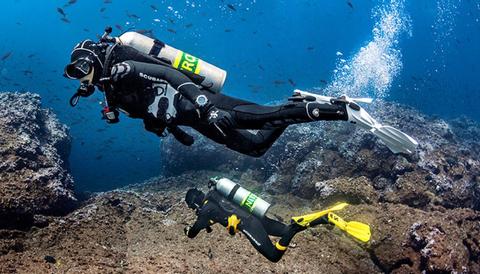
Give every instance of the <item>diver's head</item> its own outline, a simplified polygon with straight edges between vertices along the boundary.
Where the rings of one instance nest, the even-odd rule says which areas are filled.
[[[205,194],[197,189],[195,188],[193,188],[188,190],[185,199],[186,204],[187,202],[188,207],[192,209],[196,209],[200,207],[202,204],[205,197]]]
[[[105,48],[102,44],[98,44],[90,40],[84,40],[76,45],[73,50],[71,54],[71,61],[65,68],[64,72],[64,76],[70,79],[80,80],[81,83],[87,83],[91,85],[97,85],[101,77],[105,60]]]

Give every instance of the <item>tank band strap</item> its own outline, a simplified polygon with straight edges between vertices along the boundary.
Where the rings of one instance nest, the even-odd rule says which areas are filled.
[[[165,47],[165,45],[162,41],[154,39],[154,44],[149,53],[149,55],[158,56],[158,55],[163,47]]]
[[[232,189],[227,198],[230,200],[232,200],[236,192],[240,187],[240,185],[236,184]]]

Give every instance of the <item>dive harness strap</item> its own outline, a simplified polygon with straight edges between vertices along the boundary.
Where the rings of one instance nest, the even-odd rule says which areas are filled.
[[[105,106],[103,110],[102,109],[103,118],[107,120],[108,123],[116,123],[119,121],[118,117],[119,115],[117,110],[116,112],[115,101],[111,85],[111,73],[110,68],[112,60],[113,52],[114,48],[119,44],[116,43],[107,47],[105,61],[102,73],[102,77],[100,78],[100,82],[102,86],[104,94],[104,98]]]

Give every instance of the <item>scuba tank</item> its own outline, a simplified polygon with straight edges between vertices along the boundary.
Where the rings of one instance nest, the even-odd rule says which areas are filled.
[[[132,47],[141,52],[150,55],[167,62],[176,69],[183,72],[188,76],[200,76],[200,81],[198,81],[201,86],[214,92],[219,92],[222,90],[226,77],[226,71],[202,60],[194,56],[172,47],[158,40],[146,36],[136,32],[127,32],[116,38],[116,42]]]
[[[238,184],[226,178],[211,178],[209,183],[210,187],[214,187],[218,192],[231,201],[247,210],[247,211],[260,218],[264,217],[270,206],[270,204],[246,189],[242,187]]]

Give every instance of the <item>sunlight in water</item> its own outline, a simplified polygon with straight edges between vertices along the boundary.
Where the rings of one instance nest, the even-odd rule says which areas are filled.
[[[323,92],[332,95],[346,94],[350,96],[368,96],[376,98],[382,98],[387,95],[392,82],[402,69],[401,53],[398,47],[398,37],[404,32],[408,32],[410,28],[409,18],[404,13],[404,0],[393,0],[380,6],[373,12],[373,17],[376,21],[372,33],[372,40],[358,50],[359,51],[350,58],[346,60],[342,58],[343,54],[337,51],[338,59],[332,82]]]

